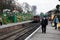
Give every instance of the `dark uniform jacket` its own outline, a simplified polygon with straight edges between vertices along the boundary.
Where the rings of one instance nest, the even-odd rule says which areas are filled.
[[[45,26],[48,25],[48,19],[44,19],[46,20],[42,19],[41,24],[41,25]]]

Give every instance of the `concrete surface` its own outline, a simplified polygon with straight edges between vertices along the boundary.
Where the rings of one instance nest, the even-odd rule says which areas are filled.
[[[45,34],[41,32],[41,28],[31,37],[27,40],[60,40],[60,31],[54,29],[54,27],[51,27],[50,22],[48,26],[47,24],[47,30],[46,34]]]

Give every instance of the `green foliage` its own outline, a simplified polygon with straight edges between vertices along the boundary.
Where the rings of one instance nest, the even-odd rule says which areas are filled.
[[[48,17],[48,16],[47,12],[44,16]]]
[[[44,15],[44,13],[40,13],[40,17],[41,19]]]
[[[6,11],[4,14],[3,12],[2,19],[3,24],[13,23],[25,21],[30,20],[32,19],[33,15],[28,13],[16,13],[18,14],[13,13],[9,14],[11,13],[7,14]],[[11,17],[11,15],[12,15],[12,16]],[[11,23],[11,21],[12,21],[12,22]]]
[[[1,3],[0,5],[0,9],[4,8],[3,7]]]
[[[6,16],[2,16],[2,20],[3,24],[8,24],[9,22],[9,21]]]
[[[25,21],[33,19],[31,18],[34,16],[28,13],[19,13],[19,15],[17,15],[17,22]]]

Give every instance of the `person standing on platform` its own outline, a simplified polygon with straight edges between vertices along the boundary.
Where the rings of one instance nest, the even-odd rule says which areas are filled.
[[[55,29],[57,29],[57,25],[59,21],[57,16],[55,16],[54,19],[54,25]]]
[[[42,29],[42,33],[46,33],[46,27],[48,24],[48,19],[45,17],[44,16],[41,22]]]

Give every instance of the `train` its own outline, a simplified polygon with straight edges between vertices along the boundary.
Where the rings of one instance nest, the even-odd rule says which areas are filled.
[[[40,16],[37,15],[33,17],[33,23],[39,23],[40,21]]]

